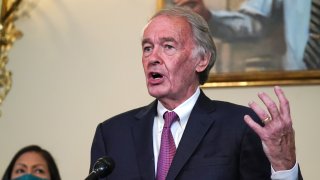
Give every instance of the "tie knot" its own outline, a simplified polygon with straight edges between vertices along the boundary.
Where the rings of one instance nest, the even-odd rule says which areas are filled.
[[[172,123],[180,118],[178,116],[173,110],[172,112],[166,111],[163,116],[165,122],[164,124],[164,128],[166,128],[171,127]]]

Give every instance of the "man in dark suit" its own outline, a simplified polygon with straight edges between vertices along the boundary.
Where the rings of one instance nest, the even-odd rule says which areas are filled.
[[[91,168],[98,158],[106,155],[112,157],[115,162],[115,168],[107,179],[154,179],[161,180],[186,179],[221,180],[235,180],[239,179],[248,180],[281,179],[302,179],[296,160],[294,135],[288,102],[280,88],[275,86],[275,92],[279,100],[280,105],[279,109],[266,93],[262,93],[258,95],[269,111],[265,111],[254,102],[249,103],[250,108],[226,102],[210,100],[198,87],[206,81],[215,60],[216,50],[206,22],[203,18],[188,9],[176,8],[161,11],[151,18],[144,30],[142,41],[142,61],[146,77],[148,93],[157,99],[150,104],[118,115],[98,125],[92,145],[91,154]]]

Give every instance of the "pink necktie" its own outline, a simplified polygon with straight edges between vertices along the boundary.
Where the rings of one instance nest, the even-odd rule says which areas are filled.
[[[157,167],[157,173],[156,180],[165,180],[171,163],[176,151],[176,149],[173,137],[170,128],[172,124],[174,121],[179,119],[178,115],[174,112],[170,112],[168,111],[164,113],[164,126],[162,131],[161,142],[160,150]]]

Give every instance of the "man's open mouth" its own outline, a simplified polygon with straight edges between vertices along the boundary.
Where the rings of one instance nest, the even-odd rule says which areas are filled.
[[[158,79],[163,77],[163,75],[159,73],[155,72],[153,72],[152,71],[151,76],[153,79]]]

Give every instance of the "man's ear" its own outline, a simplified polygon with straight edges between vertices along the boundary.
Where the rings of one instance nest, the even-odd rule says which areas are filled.
[[[211,58],[211,54],[209,53],[207,53],[201,57],[196,67],[196,72],[199,72],[197,73],[204,71],[208,65],[209,63],[209,59]]]

